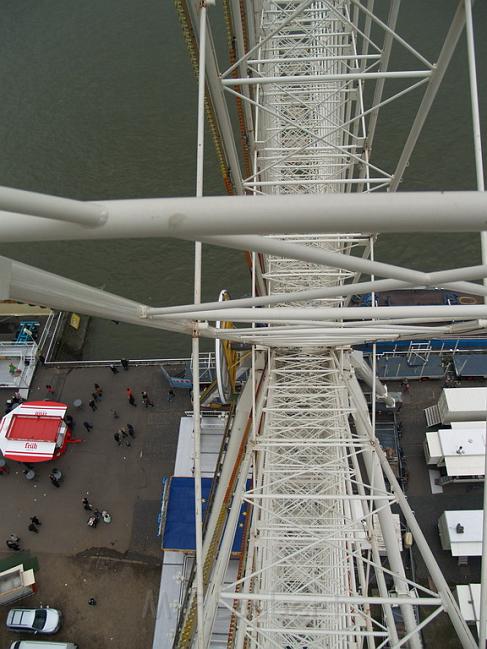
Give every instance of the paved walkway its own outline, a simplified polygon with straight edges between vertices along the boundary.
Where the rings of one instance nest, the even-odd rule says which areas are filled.
[[[443,381],[425,380],[427,381],[411,381],[409,393],[403,395],[403,406],[398,416],[403,426],[401,443],[405,456],[409,473],[409,481],[406,494],[431,550],[432,550],[445,578],[452,589],[455,585],[480,581],[480,557],[471,557],[467,566],[459,568],[457,560],[441,548],[437,523],[439,516],[446,510],[482,509],[483,484],[454,484],[445,486],[442,493],[432,495],[428,469],[424,455],[423,442],[427,428],[423,409],[437,403],[443,387]],[[427,648],[460,649],[461,645],[445,613],[441,615],[424,629],[424,637]],[[432,586],[427,579],[427,570],[416,546],[412,545],[415,559],[417,581],[427,586]],[[472,387],[482,384],[471,381],[463,383],[463,387]],[[395,390],[395,384],[391,382],[388,386],[390,390]]]
[[[39,558],[39,594],[22,602],[22,606],[45,605],[60,606],[66,614],[65,631],[60,631],[59,638],[76,641],[82,647],[146,648],[151,645],[153,623],[144,622],[144,631],[141,635],[141,616],[150,616],[156,602],[162,556],[156,530],[156,520],[160,505],[161,478],[172,473],[176,451],[180,415],[191,406],[187,392],[180,391],[172,403],[167,402],[167,385],[157,366],[131,367],[114,375],[109,368],[49,369],[42,367],[36,373],[29,400],[47,399],[46,383],[53,386],[56,400],[71,404],[78,398],[84,403],[79,411],[71,407],[68,411],[75,419],[73,437],[81,440],[69,446],[64,456],[55,462],[35,465],[39,478],[31,483],[24,478],[22,465],[10,462],[10,476],[0,476],[2,491],[2,518],[0,544],[0,557],[4,555],[4,541],[11,532],[21,537],[23,546]],[[107,509],[112,516],[112,524],[99,523],[95,530],[87,525],[88,513],[84,511],[80,500],[85,496],[100,510]],[[117,446],[112,434],[129,422],[135,427],[135,437],[130,446]],[[103,394],[94,413],[88,406],[96,382],[103,388]],[[59,490],[50,483],[48,476],[54,466],[61,470],[64,477]],[[28,531],[29,517],[35,514],[43,522],[38,535]],[[0,622],[0,642],[17,638],[3,629],[4,608]],[[146,390],[155,405],[147,409],[141,402],[141,390]],[[125,391],[128,386],[133,390],[137,407],[130,406]],[[100,600],[96,607],[88,607],[87,600],[92,596]],[[85,420],[95,427],[88,433],[83,426]],[[114,419],[111,409],[118,411],[119,419]]]

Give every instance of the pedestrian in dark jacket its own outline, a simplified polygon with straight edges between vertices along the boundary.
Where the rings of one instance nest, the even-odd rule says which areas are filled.
[[[60,483],[58,478],[52,473],[50,473],[49,476],[49,478],[54,486],[58,488],[60,487]]]
[[[33,523],[35,525],[40,526],[41,524],[41,523],[37,516],[34,516],[30,518],[31,523]]]
[[[128,434],[134,439],[135,439],[135,431],[133,425],[129,423],[126,426]]]
[[[148,406],[154,407],[154,405],[149,398],[148,394],[146,391],[142,391],[142,401],[144,405],[147,409]]]
[[[121,444],[121,437],[119,433],[117,432],[114,433],[114,438],[118,445],[119,447]]]
[[[94,386],[96,395],[100,398],[103,396],[103,391],[99,384],[95,383]]]
[[[85,421],[84,420],[83,425],[87,432],[89,432],[93,429],[93,425],[89,422]]]
[[[114,364],[110,364],[109,367],[113,374],[117,374],[118,372],[118,370]]]
[[[128,371],[129,365],[129,361],[126,359],[124,358],[120,360],[122,366],[125,371]]]
[[[39,531],[35,524],[31,522],[28,527],[29,531],[36,533],[40,532]]]
[[[85,510],[90,511],[94,508],[93,507],[85,496],[84,498],[83,496],[82,503]]]
[[[97,410],[97,407],[94,399],[91,399],[88,403],[89,407],[91,408],[93,412]]]

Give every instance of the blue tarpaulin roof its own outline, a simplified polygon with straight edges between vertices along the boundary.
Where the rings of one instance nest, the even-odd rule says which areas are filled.
[[[459,354],[454,356],[454,362],[455,372],[458,377],[487,377],[487,354],[469,354],[461,355]]]
[[[162,531],[162,549],[166,551],[183,551],[188,552],[195,551],[195,519],[194,496],[194,477],[172,477],[168,486],[168,491],[165,508],[164,525]],[[232,549],[232,553],[239,553],[241,548],[245,519],[248,503],[244,503],[241,509],[238,524]],[[202,510],[204,518],[212,482],[212,478],[202,478],[202,493],[203,503]]]

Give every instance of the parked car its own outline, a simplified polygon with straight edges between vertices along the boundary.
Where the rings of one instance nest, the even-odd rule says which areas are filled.
[[[16,608],[9,611],[6,622],[6,626],[13,631],[47,634],[56,633],[62,625],[62,614],[59,610],[51,608],[26,609],[20,608]]]

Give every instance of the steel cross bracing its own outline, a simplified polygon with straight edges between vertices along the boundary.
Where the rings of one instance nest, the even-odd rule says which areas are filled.
[[[266,424],[256,441],[255,484],[243,497],[254,506],[251,536],[252,552],[248,559],[249,572],[240,582],[240,597],[235,611],[239,618],[240,639],[246,638],[258,647],[343,647],[360,646],[366,637],[379,640],[378,647],[391,640],[397,641],[397,636],[382,618],[373,612],[373,603],[368,597],[368,582],[373,572],[377,570],[377,583],[382,584],[386,572],[379,559],[378,529],[373,526],[374,514],[384,514],[395,498],[382,486],[366,484],[359,467],[362,454],[371,452],[369,439],[351,431],[348,420],[352,410],[348,404],[347,386],[342,381],[343,372],[332,350],[314,354],[278,351],[273,356],[266,411]],[[397,593],[410,594],[412,586],[401,576],[396,585]],[[436,612],[443,610],[441,600],[429,591],[428,605]],[[389,592],[382,587],[381,595],[387,599]]]
[[[236,647],[288,648],[421,647],[420,629],[446,608],[444,598],[406,579],[391,507],[396,497],[386,487],[381,467],[370,446],[374,433],[358,396],[354,401],[348,352],[339,347],[348,343],[343,329],[330,348],[330,332],[316,334],[298,323],[291,327],[271,325],[259,341],[268,347],[270,374],[262,424],[254,429],[253,487],[242,495],[253,511],[243,577],[220,592],[220,603],[231,609],[234,623],[229,641]],[[237,80],[227,77],[238,65],[223,75],[224,87],[254,108],[254,171],[243,183],[244,189],[255,194],[330,193],[356,191],[370,192],[390,185],[392,176],[369,162],[378,108],[411,89],[411,85],[383,101],[384,84],[399,4],[393,0],[380,47],[370,37],[373,16],[356,3],[343,0],[263,0],[256,37],[256,45],[239,70],[247,72]],[[315,288],[335,287],[360,278],[357,272],[267,254],[255,274],[270,296]],[[287,235],[285,241],[332,252],[349,254],[358,246],[368,255],[372,241],[368,235]],[[334,297],[304,301],[305,306],[344,306],[346,298],[337,293]],[[418,54],[423,69],[403,76],[422,78],[412,86],[426,82],[433,66]],[[367,76],[376,81],[372,107],[364,107],[363,90]],[[364,117],[369,116],[373,131],[368,141]],[[381,597],[371,598],[370,583],[376,583]],[[304,305],[301,300],[274,304],[278,306]],[[218,595],[218,589],[207,595],[207,602]],[[252,342],[251,329],[241,336]],[[254,92],[241,92],[248,82]],[[399,604],[400,616],[392,613]],[[386,328],[379,335],[387,339]]]
[[[419,630],[445,609],[465,648],[475,644],[378,442],[354,369],[357,365],[348,350],[352,343],[431,334],[447,335],[485,331],[487,306],[347,308],[351,294],[424,286],[446,287],[487,297],[487,288],[471,282],[487,277],[487,234],[483,238],[483,265],[425,273],[372,259],[375,232],[481,232],[485,227],[485,204],[471,9],[472,0],[459,0],[448,34],[434,65],[397,33],[399,0],[390,0],[386,18],[376,16],[373,0],[223,0],[232,17],[232,65],[221,75],[206,13],[213,0],[177,0],[194,60],[199,47],[198,156],[197,199],[141,199],[92,203],[0,187],[0,213],[3,241],[81,240],[169,236],[253,252],[253,297],[201,305],[201,246],[197,245],[194,304],[154,307],[0,257],[0,297],[192,335],[196,377],[199,336],[252,343],[253,374],[240,398],[236,416],[241,422],[239,440],[231,433],[239,465],[225,466],[225,498],[219,514],[230,508],[222,540],[213,537],[218,556],[197,584],[199,648],[208,645],[217,603],[233,611],[229,647],[329,648],[420,646]],[[395,194],[466,22],[478,192]],[[425,91],[395,168],[386,170],[370,161],[379,109],[421,86]],[[406,580],[390,504],[397,502],[435,584],[435,594]],[[219,158],[227,189],[242,196],[202,198],[205,80]],[[252,521],[237,584],[221,588],[242,498],[251,503]],[[224,93],[240,101],[241,134],[254,159],[252,172],[244,177]],[[409,52],[409,69],[389,69],[392,44]],[[485,522],[482,600],[487,602],[487,517]],[[224,320],[250,325],[229,330],[210,326]],[[199,481],[199,446],[195,426],[195,481]],[[202,571],[202,538],[197,534],[198,571]],[[252,459],[254,485],[244,492]],[[198,387],[195,383],[195,421],[199,421]],[[372,374],[372,390],[387,396],[383,386],[377,387]],[[425,608],[418,619],[412,605]],[[190,645],[195,636],[189,631],[184,641]],[[379,595],[369,592],[372,580]],[[386,489],[384,473],[393,490]]]

